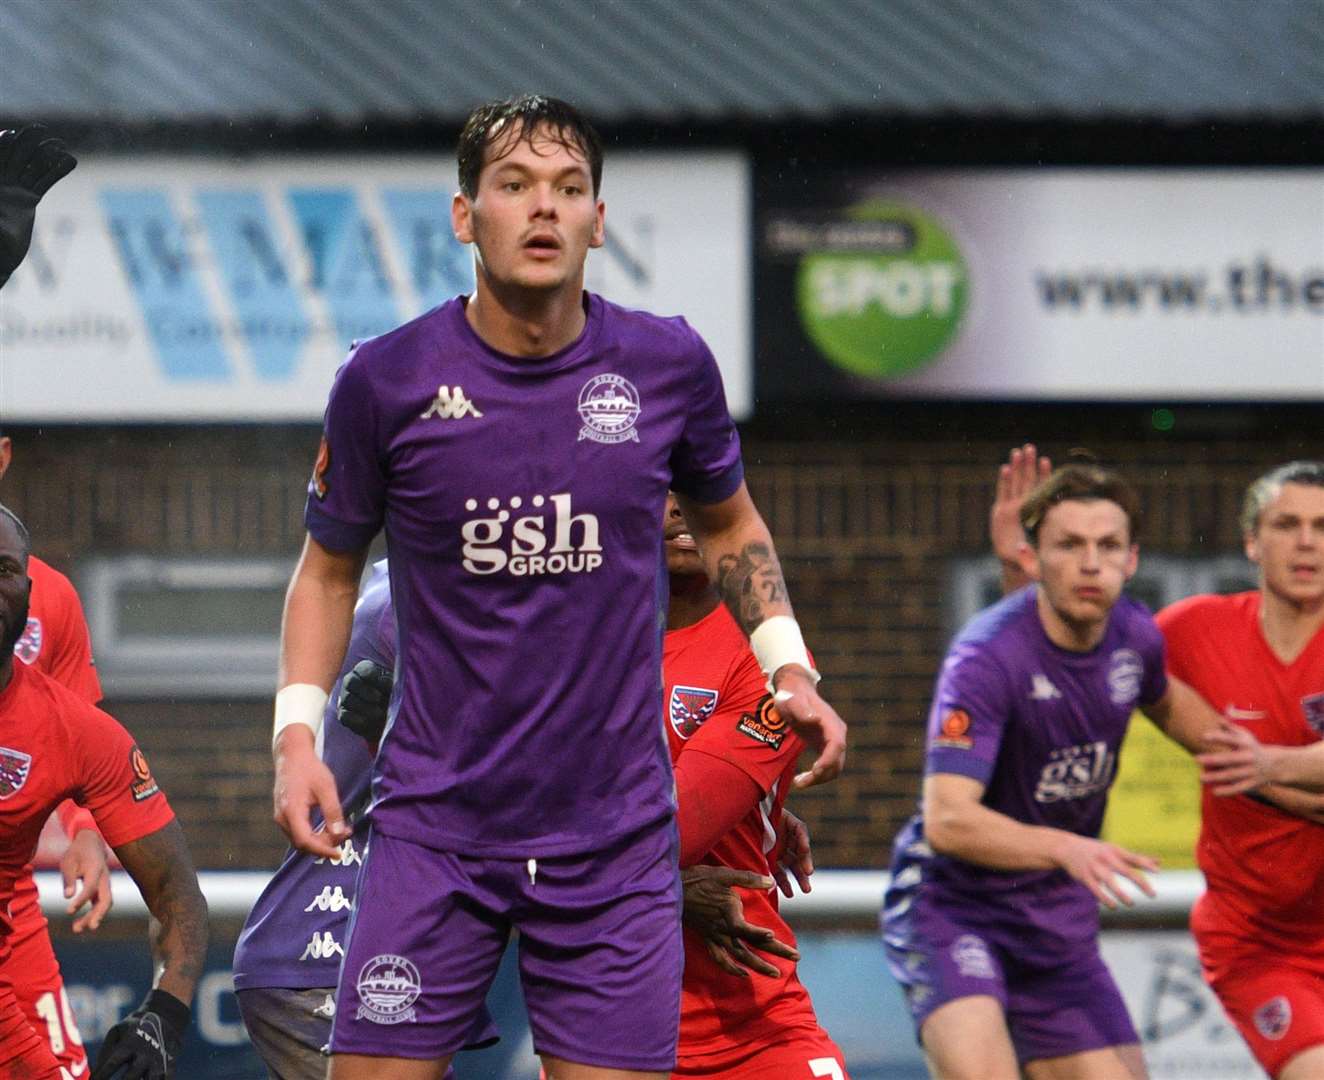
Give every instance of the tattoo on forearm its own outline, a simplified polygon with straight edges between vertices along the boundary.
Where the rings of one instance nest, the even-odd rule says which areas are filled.
[[[720,558],[718,565],[718,587],[723,599],[736,618],[743,631],[748,635],[767,617],[766,605],[783,605],[788,603],[787,591],[779,563],[771,547],[764,542],[750,542],[736,555],[727,555]]]
[[[208,916],[206,902],[200,891],[182,832],[177,822],[173,821],[154,833],[117,848],[117,854],[140,888],[152,916],[148,936],[153,955],[153,969],[158,980],[165,975],[162,986],[184,999],[190,997],[194,985],[203,972],[208,935]]]

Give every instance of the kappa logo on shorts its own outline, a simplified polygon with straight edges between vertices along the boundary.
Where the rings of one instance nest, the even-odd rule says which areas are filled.
[[[1317,735],[1324,737],[1324,693],[1316,693],[1303,698],[1301,702],[1307,723]]]
[[[770,695],[766,695],[760,700],[755,713],[743,713],[737,725],[738,731],[775,749],[780,749],[789,728],[789,721],[782,716],[774,706]]]
[[[673,687],[670,697],[668,713],[671,725],[681,739],[689,739],[698,729],[714,713],[719,695],[715,690],[677,685]]]
[[[1291,1025],[1292,1015],[1291,1004],[1285,996],[1279,995],[1258,1006],[1253,1015],[1256,1030],[1265,1038],[1272,1041],[1281,1040],[1286,1034]]]
[[[153,777],[145,757],[139,748],[135,745],[132,749],[130,755],[130,762],[134,777],[131,783],[131,791],[134,801],[139,802],[146,800],[159,792],[159,787]]]
[[[417,967],[405,957],[393,954],[382,954],[368,961],[360,971],[356,985],[361,1002],[355,1019],[364,1019],[377,1024],[392,1025],[415,1020],[416,1014],[413,1006],[421,993],[421,980]]]
[[[605,444],[615,444],[627,441],[640,441],[635,426],[641,411],[639,394],[634,385],[622,377],[614,374],[601,374],[588,381],[581,390],[578,399],[577,410],[585,425],[580,429],[577,442],[586,439]]]
[[[24,631],[15,645],[13,651],[15,656],[28,665],[35,663],[41,652],[44,639],[42,623],[38,617],[28,617]]]
[[[933,746],[970,750],[974,742],[968,735],[971,725],[971,718],[964,709],[956,708],[947,711],[943,716],[939,735],[933,739]]]
[[[957,938],[950,947],[950,956],[957,966],[959,974],[963,977],[986,979],[992,979],[996,977],[993,960],[986,944],[981,938],[973,934],[966,934]]]
[[[0,800],[7,799],[22,789],[30,773],[32,758],[29,754],[0,746]]]

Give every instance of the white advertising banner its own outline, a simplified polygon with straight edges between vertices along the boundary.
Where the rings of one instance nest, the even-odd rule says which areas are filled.
[[[1101,936],[1102,954],[1120,989],[1141,1040],[1151,1080],[1264,1080],[1264,1075],[1202,976],[1194,942],[1186,931],[1107,931]]]
[[[759,397],[900,396],[1036,399],[1324,400],[1324,170],[1043,169],[825,173],[813,184],[763,176],[758,190]]]
[[[473,285],[472,252],[453,238],[449,214],[456,179],[453,157],[404,155],[387,157],[87,158],[42,201],[30,256],[0,294],[0,421],[309,420],[320,418],[332,377],[354,339],[382,333]],[[586,286],[616,302],[666,315],[683,314],[707,340],[721,365],[731,410],[740,419],[751,412],[749,185],[746,159],[733,153],[611,155],[603,177],[608,243],[590,254]]]

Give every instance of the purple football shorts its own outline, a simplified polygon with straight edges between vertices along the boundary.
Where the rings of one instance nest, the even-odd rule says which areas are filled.
[[[602,853],[531,860],[493,859],[435,850],[373,831],[361,872],[341,972],[331,1052],[433,1060],[460,1050],[473,1030],[512,930],[518,931],[521,982],[536,1051],[574,1062],[621,1070],[668,1071],[674,1066],[683,962],[676,827],[671,819],[619,840]]]
[[[884,941],[891,971],[905,992],[918,1036],[928,1016],[947,1002],[975,995],[993,996],[1001,1003],[1017,1057],[1020,1063],[1139,1042],[1122,998],[1098,951],[1097,938],[1073,942],[1029,924],[1017,925],[998,920],[981,918],[976,910],[953,910],[920,896],[903,916],[884,916]]]

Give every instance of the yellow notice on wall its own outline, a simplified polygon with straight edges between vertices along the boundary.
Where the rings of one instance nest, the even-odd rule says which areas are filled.
[[[1121,749],[1117,778],[1112,788],[1102,834],[1105,839],[1136,852],[1157,856],[1165,868],[1180,869],[1195,867],[1194,848],[1199,829],[1201,792],[1198,767],[1189,755],[1137,712],[1133,716]]]

